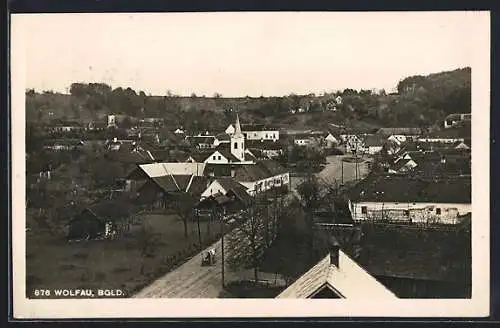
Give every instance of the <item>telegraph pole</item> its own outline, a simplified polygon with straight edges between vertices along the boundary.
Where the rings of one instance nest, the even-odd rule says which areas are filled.
[[[221,240],[221,277],[222,287],[225,287],[225,282],[224,275],[225,271],[224,262],[224,226],[223,217],[220,218],[221,227],[221,231],[222,235]]]

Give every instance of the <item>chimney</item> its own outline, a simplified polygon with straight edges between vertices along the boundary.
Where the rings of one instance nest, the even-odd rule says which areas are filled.
[[[329,248],[330,264],[335,265],[338,269],[339,265],[339,254],[340,246],[336,238],[331,236]]]

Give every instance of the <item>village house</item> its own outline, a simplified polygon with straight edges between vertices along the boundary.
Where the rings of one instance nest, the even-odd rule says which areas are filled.
[[[329,253],[308,271],[300,277],[275,298],[282,299],[319,299],[323,298],[330,299],[375,299],[386,300],[397,299],[396,295],[372,276],[341,249],[339,243],[331,243]]]
[[[250,140],[246,142],[246,148],[250,150],[253,154],[254,149],[260,152],[269,158],[274,158],[280,156],[283,152],[283,145],[279,142],[268,140]]]
[[[455,126],[461,122],[467,121],[471,121],[471,113],[454,113],[456,114],[451,114],[447,116],[444,120],[444,127],[445,129],[450,128]]]
[[[421,135],[423,131],[419,128],[403,127],[399,127],[401,128],[381,128],[376,131],[376,134],[382,135],[387,137],[394,136],[399,136],[399,138],[401,138],[405,137],[405,139],[413,139]],[[401,140],[404,141],[406,140]]]
[[[279,134],[279,130],[274,128],[268,127],[262,124],[242,124],[241,127],[241,131],[244,135],[247,140],[270,140],[275,141],[279,140],[280,136]],[[230,135],[234,134],[236,130],[236,125],[231,124],[226,128],[225,133]]]
[[[231,165],[207,164],[205,168],[205,175],[213,177],[231,177],[247,188],[249,194],[252,195],[269,190],[275,187],[288,187],[289,183],[290,183],[289,172],[287,171],[276,162],[272,160],[261,160],[252,165]]]
[[[46,142],[43,148],[48,150],[59,151],[67,151],[81,149],[85,144],[82,140],[76,139],[53,139]]]
[[[383,149],[385,142],[386,144],[386,139],[383,137],[379,135],[367,135],[362,142],[362,144],[365,153],[372,155],[379,153]]]
[[[127,116],[128,115],[116,114],[109,114],[107,117],[107,126],[108,128],[112,127],[116,128],[117,127],[127,118],[131,120],[131,121],[135,121],[137,119]]]
[[[206,136],[203,135],[199,136],[191,136],[186,139],[194,146],[198,149],[202,150],[205,149],[211,149],[216,147],[215,143],[215,137],[213,136]]]
[[[135,166],[126,177],[127,190],[134,192],[138,190],[144,183],[153,178],[172,175],[176,176],[181,175],[192,176],[190,175],[203,176],[206,164],[202,163],[176,162],[158,162],[160,163],[139,164]]]
[[[137,190],[138,194],[138,202],[141,204],[147,204],[149,208],[174,208],[179,204],[175,201],[179,199],[187,199],[182,196],[187,196],[191,197],[192,205],[199,201],[202,193],[209,182],[209,178],[202,176],[197,176],[193,174],[189,175],[175,175],[167,175],[152,177],[149,179]]]
[[[133,206],[130,199],[123,198],[101,202],[84,208],[81,213],[70,219],[67,225],[68,231],[67,236],[68,240],[74,240],[103,238],[107,238],[122,232],[128,228],[130,224],[129,220],[133,212]]]
[[[456,224],[460,222],[460,217],[471,212],[471,177],[436,177],[430,178],[389,175],[378,175],[372,174],[354,186],[349,193],[349,206],[354,221],[389,221],[411,223],[436,224]]]
[[[220,133],[215,136],[214,145],[217,146],[221,145],[222,144],[229,144],[231,141],[231,135],[230,135],[226,133]]]
[[[328,148],[329,147],[334,147],[340,144],[341,140],[339,135],[334,134],[333,132],[327,131],[324,135],[324,140]]]
[[[410,158],[398,158],[388,169],[388,173],[397,174],[404,174],[412,170],[416,167],[418,166],[418,164]]]

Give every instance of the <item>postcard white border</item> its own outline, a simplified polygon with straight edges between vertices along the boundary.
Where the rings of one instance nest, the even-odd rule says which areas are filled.
[[[335,317],[339,316],[358,317],[481,317],[489,315],[490,278],[489,273],[490,246],[489,231],[490,214],[489,205],[489,165],[490,61],[490,12],[468,12],[477,20],[476,30],[470,35],[474,38],[463,39],[469,46],[474,58],[472,65],[472,110],[473,116],[472,135],[472,169],[473,173],[472,186],[473,217],[472,222],[472,261],[473,269],[472,300],[403,300],[389,301],[369,300],[365,301],[333,300],[277,300],[273,299],[259,300],[227,299],[111,299],[89,300],[30,300],[25,297],[25,219],[25,145],[24,141],[25,119],[25,87],[26,71],[25,64],[26,46],[23,36],[23,30],[29,26],[23,22],[24,14],[11,15],[11,24],[12,146],[12,210],[13,300],[14,317],[20,319],[107,318],[164,318],[251,317]]]

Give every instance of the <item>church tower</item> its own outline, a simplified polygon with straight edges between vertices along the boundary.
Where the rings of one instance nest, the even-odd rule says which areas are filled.
[[[234,133],[231,137],[231,153],[237,158],[241,161],[245,161],[245,138],[241,130],[238,114],[237,114],[236,118],[235,129]]]

